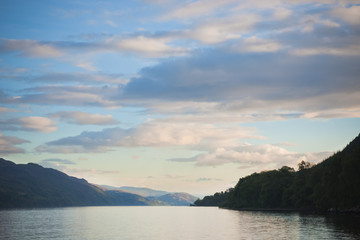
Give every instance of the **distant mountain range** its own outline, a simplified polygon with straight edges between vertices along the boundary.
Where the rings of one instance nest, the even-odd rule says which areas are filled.
[[[85,206],[138,206],[161,205],[188,205],[194,202],[196,198],[188,194],[182,193],[177,193],[172,197],[173,193],[164,192],[163,198],[154,193],[160,194],[163,191],[150,190],[150,197],[146,197],[119,189],[109,187],[105,188],[88,183],[85,179],[80,179],[66,175],[66,174],[57,170],[49,168],[45,168],[37,164],[30,163],[26,164],[16,164],[10,161],[0,158],[0,208],[22,208],[45,207]]]
[[[156,201],[165,203],[165,205],[178,206],[189,206],[189,205],[194,203],[198,198],[187,193],[169,193],[164,195],[156,197],[149,197],[147,198]]]
[[[116,187],[105,185],[101,185],[101,187],[102,187],[109,190],[120,190],[126,192],[136,194],[145,197],[158,197],[164,195],[171,193],[169,192],[159,190],[155,190],[148,188],[132,187],[128,186]]]
[[[193,203],[198,199],[198,198],[194,196],[187,193],[181,193],[177,192],[173,193],[164,191],[149,189],[151,188],[128,187],[130,186],[116,187],[104,185],[100,186],[108,190],[117,190],[130,193],[139,195],[145,197],[150,200],[155,202],[158,205],[184,206],[187,206]]]

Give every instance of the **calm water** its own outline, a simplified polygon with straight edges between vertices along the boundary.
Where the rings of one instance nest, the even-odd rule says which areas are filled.
[[[326,217],[315,215],[303,215],[296,213],[250,212],[244,212],[220,209],[213,207],[93,207],[15,210],[0,210],[0,239],[95,239],[123,239],[170,240],[175,239],[187,240],[214,239],[218,240],[247,239],[360,239],[360,221],[359,216]]]

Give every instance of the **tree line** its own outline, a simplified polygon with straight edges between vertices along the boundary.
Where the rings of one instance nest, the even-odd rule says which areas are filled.
[[[201,200],[195,202],[195,206],[218,206],[233,209],[284,209],[307,210],[322,212],[325,211],[343,211],[360,212],[360,133],[359,136],[346,146],[343,151],[335,153],[332,156],[318,164],[313,165],[308,162],[303,161],[299,163],[297,171],[290,167],[284,166],[280,169],[255,173],[240,179],[234,188],[205,197]]]

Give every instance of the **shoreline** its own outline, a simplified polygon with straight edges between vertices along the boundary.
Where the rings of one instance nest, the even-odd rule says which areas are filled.
[[[360,215],[360,207],[353,208],[349,209],[334,209],[332,208],[325,211],[319,211],[315,209],[306,209],[286,208],[238,208],[222,207],[218,206],[219,208],[231,210],[242,211],[266,212],[294,212],[310,214],[315,214],[336,215]]]

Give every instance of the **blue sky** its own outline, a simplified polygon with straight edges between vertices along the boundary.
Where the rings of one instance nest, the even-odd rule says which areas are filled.
[[[240,177],[256,172],[278,168],[285,165],[294,167],[302,160],[317,163],[339,150],[360,133],[360,2],[352,0],[287,0],[256,0],[248,1],[220,0],[179,1],[171,0],[100,1],[11,1],[3,0],[0,12],[0,156],[18,163],[36,162],[46,167],[53,167],[73,176],[85,178],[93,183],[120,186],[127,185],[173,191],[182,191],[201,195],[223,190],[234,185]]]

